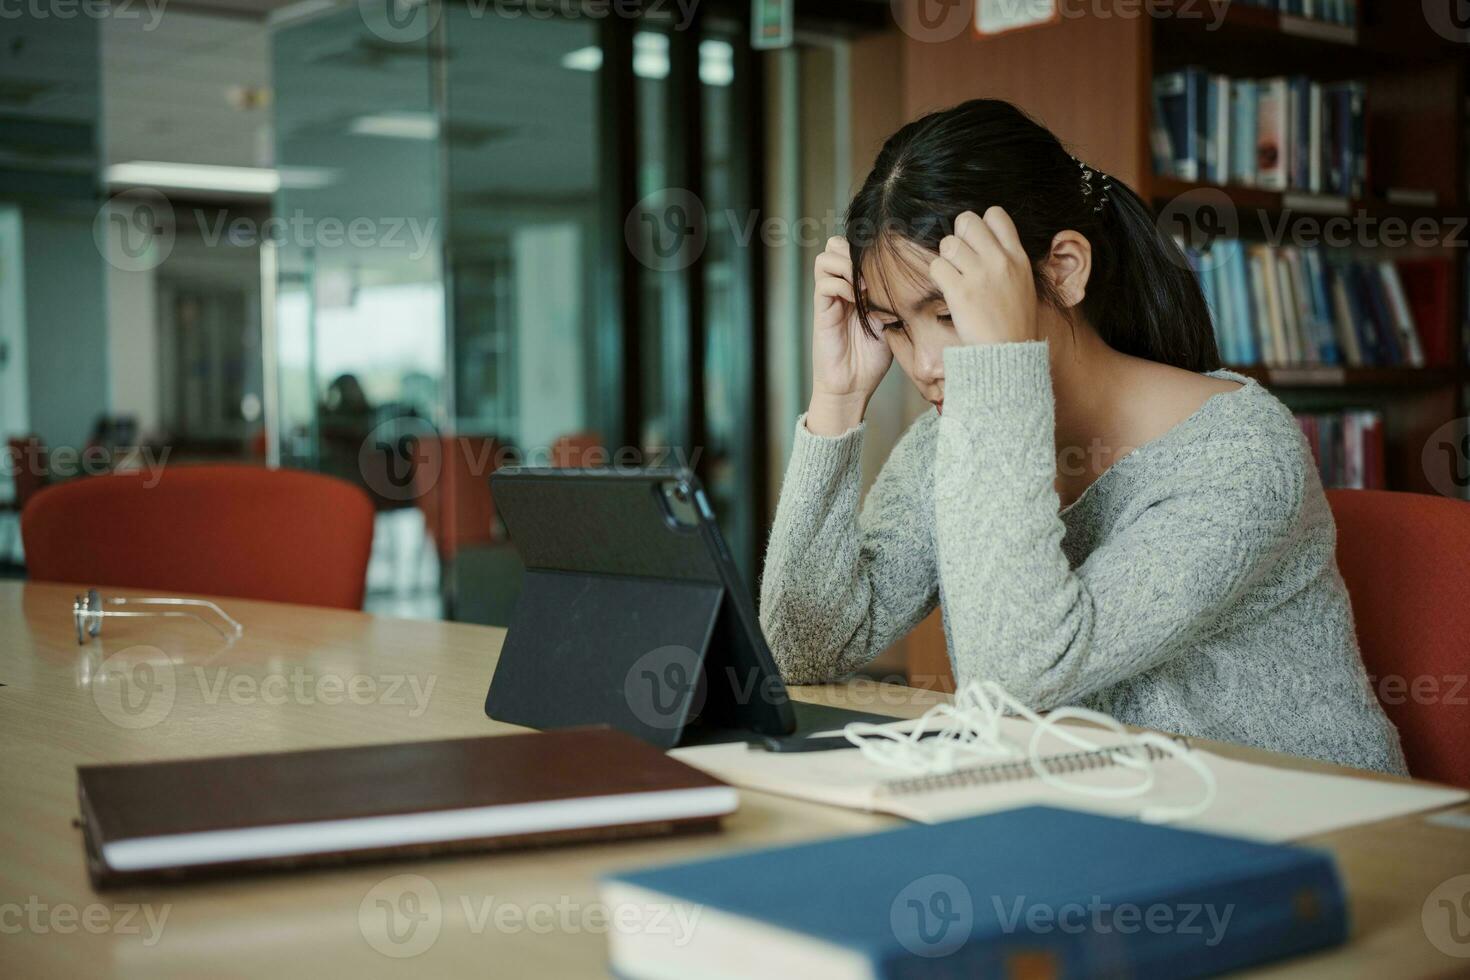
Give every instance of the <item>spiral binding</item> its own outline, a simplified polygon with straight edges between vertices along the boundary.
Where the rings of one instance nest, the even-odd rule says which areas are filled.
[[[879,795],[894,796],[912,795],[948,789],[985,785],[1036,778],[1037,774],[1029,759],[1021,759],[956,770],[952,772],[884,781],[878,788]],[[1124,746],[1065,753],[1045,757],[1038,761],[1053,775],[1070,775],[1117,766],[1119,755],[1136,753],[1136,748]],[[1148,761],[1156,762],[1171,758],[1169,753],[1152,744],[1144,748]],[[1185,749],[1190,749],[1187,737],[1174,735],[1171,740]]]

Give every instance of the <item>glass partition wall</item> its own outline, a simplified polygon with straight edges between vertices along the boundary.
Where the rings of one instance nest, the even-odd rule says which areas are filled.
[[[495,516],[488,478],[502,465],[690,465],[709,486],[732,551],[752,585],[764,475],[754,472],[762,437],[755,271],[754,159],[759,160],[747,30],[739,23],[620,18],[562,3],[553,10],[431,3],[406,19],[375,19],[364,5],[281,28],[274,37],[278,166],[283,178],[275,209],[287,233],[278,240],[275,316],[280,462],[333,473],[363,485],[381,510],[368,602],[371,608],[499,624],[507,621],[522,569]]]

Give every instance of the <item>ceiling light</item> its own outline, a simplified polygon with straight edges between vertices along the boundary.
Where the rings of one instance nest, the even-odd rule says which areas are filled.
[[[666,79],[670,71],[668,36],[658,32],[645,31],[634,34],[633,71],[639,77],[654,80]],[[717,40],[705,40],[700,43],[699,73],[702,84],[717,86],[729,86],[734,80],[733,47],[728,42]],[[604,54],[599,46],[590,45],[571,51],[561,57],[561,66],[569,70],[596,72],[602,68]]]
[[[601,68],[603,57],[601,47],[591,45],[574,50],[564,55],[561,60],[562,67],[571,70],[594,72]]]
[[[734,75],[733,57],[734,53],[733,46],[728,42],[720,40],[702,40],[699,48],[700,58],[699,69],[700,79],[703,84],[715,86],[728,86],[733,83]]]
[[[438,121],[430,112],[387,112],[357,117],[350,123],[349,130],[352,134],[404,139],[433,140],[437,138],[439,130]]]
[[[176,190],[265,195],[274,193],[283,186],[294,189],[310,189],[324,187],[335,180],[334,172],[318,168],[261,168],[192,164],[152,161],[132,161],[108,166],[103,177],[109,186],[137,186]]]

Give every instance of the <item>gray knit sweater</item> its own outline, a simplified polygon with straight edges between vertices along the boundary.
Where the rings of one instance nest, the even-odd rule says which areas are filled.
[[[811,684],[849,673],[876,656],[940,604],[956,680],[993,679],[1036,710],[1077,703],[1162,731],[1232,741],[1396,774],[1406,771],[1398,736],[1374,697],[1358,652],[1348,597],[1334,559],[1335,527],[1304,439],[1287,409],[1255,382],[1220,371],[1245,387],[1216,395],[1175,428],[1116,462],[1064,511],[1055,490],[1054,404],[1045,342],[952,347],[945,352],[945,411],[920,417],[896,445],[858,515],[862,426],[834,439],[813,435],[800,419],[763,573],[761,623],[786,681]]]

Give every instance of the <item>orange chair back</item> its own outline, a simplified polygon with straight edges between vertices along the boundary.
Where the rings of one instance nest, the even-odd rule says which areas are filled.
[[[55,485],[38,494],[21,515],[22,532],[29,574],[37,580],[269,600],[354,609],[362,605],[373,531],[374,510],[365,492],[343,481],[313,473],[246,466],[200,465],[90,477]]]
[[[1352,602],[1359,643],[1376,694],[1391,720],[1398,726],[1411,773],[1416,777],[1470,787],[1470,592],[1470,503],[1434,496],[1379,491],[1335,490],[1326,493],[1338,527],[1337,559]]]
[[[415,467],[413,489],[417,503],[424,516],[426,527],[442,560],[451,561],[462,547],[493,543],[496,533],[495,510],[488,479],[504,457],[503,444],[492,437],[474,436],[440,436],[426,451],[439,454],[437,461],[428,455]]]
[[[597,432],[585,431],[563,435],[553,442],[550,453],[551,465],[558,468],[595,468],[608,465],[608,460],[603,450],[601,437]]]

